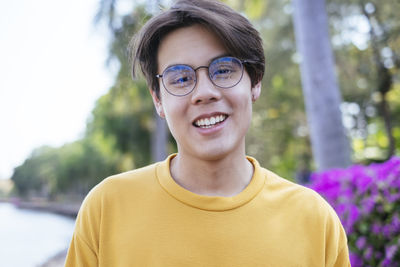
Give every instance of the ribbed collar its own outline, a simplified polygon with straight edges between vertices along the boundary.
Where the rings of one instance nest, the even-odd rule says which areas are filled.
[[[252,179],[245,189],[238,194],[232,197],[208,196],[200,195],[192,192],[184,188],[175,182],[170,173],[170,165],[171,159],[175,157],[177,154],[172,154],[164,161],[157,164],[156,171],[157,178],[160,184],[171,196],[187,205],[200,209],[212,211],[223,211],[237,208],[249,202],[260,192],[264,185],[265,181],[265,176],[262,174],[261,169],[257,160],[251,157],[247,157],[254,167],[254,171]]]

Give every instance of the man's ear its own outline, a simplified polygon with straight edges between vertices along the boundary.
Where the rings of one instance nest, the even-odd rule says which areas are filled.
[[[156,92],[150,89],[149,90],[150,92],[152,97],[155,108],[158,114],[161,118],[165,118],[165,115],[163,107],[161,100],[157,95]]]
[[[259,82],[251,89],[252,101],[254,102],[259,98],[261,91],[261,81]]]

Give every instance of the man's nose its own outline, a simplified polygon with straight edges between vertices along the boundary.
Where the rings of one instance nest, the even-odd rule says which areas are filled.
[[[221,97],[221,93],[220,89],[215,86],[210,79],[208,69],[208,67],[200,67],[196,69],[196,78],[197,80],[196,85],[193,92],[191,96],[191,100],[193,104],[207,103],[219,100]]]

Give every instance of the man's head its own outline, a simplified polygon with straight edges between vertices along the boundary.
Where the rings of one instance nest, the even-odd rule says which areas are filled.
[[[250,77],[252,86],[260,82],[264,74],[264,65],[265,61],[261,38],[258,33],[247,19],[235,11],[220,2],[205,0],[178,0],[170,9],[154,17],[146,23],[139,33],[134,37],[132,53],[133,65],[133,76],[135,76],[135,68],[136,64],[140,65],[142,71],[145,76],[150,88],[160,97],[160,85],[157,77],[158,71],[158,65],[157,58],[159,46],[162,41],[168,34],[177,29],[190,26],[197,24],[201,25],[218,36],[228,52],[230,56],[251,61],[258,62],[255,64],[245,64],[245,69]]]

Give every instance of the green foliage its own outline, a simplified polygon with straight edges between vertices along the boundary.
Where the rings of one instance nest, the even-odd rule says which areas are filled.
[[[146,84],[143,79],[132,82],[130,71],[127,49],[131,37],[139,29],[139,24],[148,19],[149,15],[143,7],[138,7],[133,13],[122,18],[122,24],[120,28],[114,28],[113,37],[111,44],[109,61],[115,60],[120,66],[115,83],[108,93],[99,98],[88,122],[85,137],[72,143],[56,148],[44,147],[36,149],[28,159],[20,166],[16,168],[12,178],[15,184],[16,191],[22,196],[40,195],[46,197],[52,197],[58,194],[73,194],[84,195],[96,184],[109,175],[146,165],[150,162],[150,137],[154,127],[152,118],[153,104]]]
[[[11,179],[13,180],[15,188],[20,195],[26,196],[34,192],[37,192],[45,190],[52,190],[47,187],[52,186],[52,179],[54,182],[54,177],[52,171],[56,165],[58,155],[57,155],[55,150],[49,147],[41,147],[33,151],[31,155],[22,165],[15,168],[14,172]]]
[[[115,145],[116,150],[124,154],[132,154],[135,166],[142,166],[146,164],[150,161],[150,136],[152,128],[152,103],[147,88],[143,82],[139,82],[133,85],[135,86],[127,87],[116,85],[108,93],[99,99],[93,112],[93,116],[88,126],[88,137],[98,132],[102,132],[106,138],[112,139]],[[147,96],[141,96],[141,92],[145,92]]]
[[[132,37],[139,29],[142,24],[151,17],[142,6],[137,6],[133,12],[123,17],[121,27],[113,30],[113,37],[110,48],[110,56],[109,60],[113,60],[117,61],[120,67],[114,85],[107,94],[103,96],[98,100],[87,129],[87,135],[90,136],[97,132],[101,132],[105,137],[113,140],[115,150],[124,155],[132,160],[130,166],[139,167],[148,164],[151,160],[150,145],[151,133],[155,128],[153,120],[153,106],[151,97],[145,81],[142,79],[132,81],[128,49],[129,44]]]
[[[59,194],[73,193],[83,195],[85,194],[104,177],[120,171],[117,164],[122,157],[121,155],[115,153],[113,150],[104,148],[107,144],[106,140],[84,139],[71,143],[67,144],[59,148],[43,147],[36,149],[24,163],[16,168],[11,179],[13,180],[17,193],[23,197],[39,196],[52,198]]]
[[[332,40],[335,51],[338,75],[344,99],[347,102],[356,104],[358,112],[349,112],[344,110],[348,123],[347,127],[354,144],[354,160],[360,162],[381,161],[387,159],[390,145],[387,125],[385,118],[391,122],[393,136],[400,125],[399,116],[400,102],[400,96],[399,92],[400,80],[399,72],[400,68],[400,23],[398,19],[397,10],[400,6],[399,2],[395,0],[381,1],[352,1],[332,0],[327,2],[330,15]],[[381,107],[384,100],[388,102],[389,109],[388,113]],[[394,136],[398,151],[400,139]],[[361,149],[360,142],[364,143]]]
[[[290,9],[291,1],[281,1],[271,0],[267,2],[264,16],[254,22],[256,27],[261,31],[264,41],[266,60],[266,74],[264,78],[261,96],[254,105],[253,123],[247,138],[248,153],[256,157],[262,165],[291,180],[295,179],[296,173],[310,168],[311,162],[311,151],[309,143],[306,116],[304,112],[304,108],[297,54]]]
[[[389,104],[393,133],[399,153],[399,142],[400,116],[400,79],[399,75],[400,55],[400,22],[397,18],[395,6],[399,5],[398,1],[391,0],[386,2],[368,1],[347,1],[333,0],[326,3],[330,22],[333,47],[336,59],[338,78],[344,101],[350,109],[343,108],[345,124],[354,147],[353,159],[357,162],[383,161],[387,157],[389,142],[380,105],[382,98],[378,90],[380,82],[368,29],[368,24],[361,7],[367,5],[376,9],[371,20],[374,26],[382,29],[377,41],[382,62],[392,75],[392,84],[386,98]],[[265,6],[263,17],[253,21],[261,32],[265,43],[266,63],[266,76],[263,81],[263,89],[261,97],[254,106],[254,115],[253,126],[247,138],[248,153],[258,158],[263,165],[290,179],[304,169],[311,170],[313,166],[306,115],[304,109],[299,72],[299,64],[301,57],[297,54],[292,25],[292,7],[290,1],[268,0]],[[232,1],[235,8],[241,8],[240,1]],[[360,148],[360,141],[364,145]]]

